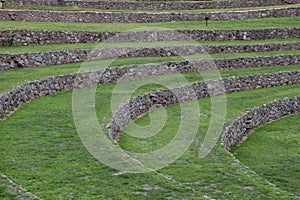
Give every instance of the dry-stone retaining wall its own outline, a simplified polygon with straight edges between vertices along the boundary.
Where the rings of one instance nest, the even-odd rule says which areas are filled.
[[[104,1],[92,3],[88,3],[85,1],[65,1],[65,5],[71,6],[76,5],[84,7],[100,8],[105,9],[116,9],[139,10],[190,10],[194,9],[213,8],[227,8],[242,7],[265,6],[282,5],[287,4],[300,3],[299,0],[277,0],[273,1],[257,0],[256,1],[242,0],[237,1],[235,0],[229,1],[216,1],[210,2],[198,1],[193,1],[189,2],[189,1],[182,2],[178,1],[156,2],[134,2],[130,1],[124,2],[121,1],[112,3],[107,1]]]
[[[19,86],[4,94],[0,95],[0,118],[4,118],[14,111],[20,106],[25,103],[40,96],[43,96],[85,87],[93,85],[100,85],[119,81],[122,77],[122,80],[130,80],[134,79],[173,73],[193,71],[196,70],[188,66],[178,69],[174,65],[170,64],[163,67],[148,65],[140,67],[136,66],[98,70],[93,72],[84,72],[76,74],[63,75],[43,78],[39,80],[29,82]],[[290,84],[300,84],[300,71],[296,71],[294,72],[288,72],[272,74],[247,76],[243,77],[235,77],[222,80],[223,81],[226,92],[234,92],[242,90],[247,90],[264,87],[269,87]],[[138,116],[143,113],[147,112],[150,107],[154,106],[153,103],[155,102],[160,105],[167,105],[178,102],[178,100],[174,100],[174,96],[171,91],[162,90],[156,93],[147,94],[139,98],[143,100],[143,107],[140,101],[135,105],[134,101],[130,104],[132,107],[134,112],[130,114],[131,117]],[[202,98],[208,96],[207,84],[215,85],[214,81],[207,83],[203,82],[192,84],[192,88],[195,92],[198,98]],[[117,123],[112,123],[110,135],[114,138],[117,138],[123,128]],[[185,99],[189,99],[186,92],[186,88],[184,86],[181,95]],[[180,88],[177,92],[181,92]],[[215,91],[215,95],[219,94]],[[219,80],[215,82],[221,82]],[[117,121],[122,121],[122,119]],[[222,93],[223,91],[218,92]]]
[[[95,49],[94,51],[91,49],[63,50],[59,51],[16,54],[0,54],[0,71],[17,68],[26,68],[53,65],[73,63],[87,61],[97,60],[134,57],[142,57],[165,56],[188,55],[202,54],[206,53],[211,54],[221,53],[252,52],[274,51],[283,50],[300,50],[300,43],[292,43],[261,44],[255,45],[223,45],[201,46],[179,46],[157,47],[131,47],[115,48]],[[297,59],[290,59],[291,57],[287,56],[286,58],[282,57],[278,58],[275,57],[272,64],[274,65],[281,64],[284,60],[288,64],[297,64],[300,58],[294,57]],[[259,62],[265,67],[265,62],[261,61]],[[271,64],[268,60],[268,65]],[[278,60],[282,58],[282,61]]]
[[[237,20],[257,18],[278,17],[283,17],[300,16],[300,7],[288,7],[286,8],[277,8],[253,10],[241,11],[227,11],[209,12],[189,13],[163,12],[155,13],[147,12],[149,13],[141,12],[107,12],[85,11],[54,11],[32,10],[0,10],[0,20],[13,20],[36,21],[65,22],[69,22],[100,23],[110,23],[114,22],[121,23],[150,22],[160,22],[183,21],[191,21],[204,20],[206,16],[211,20]],[[204,22],[202,26],[205,26]],[[199,27],[201,25],[199,22]]]
[[[100,54],[104,51],[99,52],[96,56],[92,56],[87,60],[83,60],[86,58],[89,51],[87,50],[83,51],[78,50],[70,51],[58,51],[57,54],[47,53],[31,53],[19,55],[0,55],[0,71],[2,71],[19,68],[26,68],[53,65],[81,62],[86,61],[86,62],[104,59],[116,58],[116,56],[123,58],[141,56],[139,57],[148,56],[165,56],[178,55],[170,51],[158,51],[150,49],[146,49],[140,53],[135,51],[131,52],[127,51],[128,52],[124,51],[124,54],[119,53],[113,54]],[[229,58],[221,59],[214,59],[215,64],[220,70],[229,68],[233,69],[238,68],[243,68],[269,66],[282,66],[300,64],[300,55],[279,55],[275,56],[268,56],[246,57]],[[192,61],[188,61],[190,67],[202,66],[207,61],[196,60]],[[187,64],[185,60],[184,62],[168,62],[167,65],[171,64],[177,68],[182,67],[182,63]],[[159,67],[162,67],[166,65],[166,63],[161,63],[159,64],[155,64]],[[189,54],[190,52],[184,51],[181,55]],[[101,67],[106,67],[104,66],[98,66]]]
[[[290,99],[286,97],[284,100],[274,101],[255,108],[249,110],[241,116],[234,120],[231,125],[228,126],[224,132],[221,139],[224,146],[228,151],[233,145],[238,143],[244,140],[244,139],[250,132],[249,130],[264,124],[281,118],[290,115],[300,113],[300,96],[295,97]]]
[[[183,86],[173,89],[165,89],[140,95],[123,104],[116,110],[110,125],[109,135],[114,139],[117,140],[124,126],[134,119],[149,111],[151,108],[165,106],[195,99],[195,93],[197,98],[204,98],[210,96],[207,85],[216,85],[223,84],[225,91],[223,91],[221,87],[213,91],[213,95],[216,95],[240,91],[250,90],[258,88],[264,88],[289,84],[300,84],[300,70],[295,72],[290,72],[270,74],[239,77],[234,77],[226,79],[211,81],[195,83],[190,86]],[[226,145],[231,143],[231,134],[226,140]],[[232,137],[234,137],[241,134],[234,132]],[[272,115],[268,118],[272,119]],[[234,125],[232,129],[236,129]],[[259,116],[264,118],[264,115]],[[272,112],[277,111],[273,109]],[[289,113],[289,110],[285,111]],[[191,91],[193,92],[186,92]]]
[[[269,29],[247,30],[190,30],[168,31],[146,31],[122,33],[118,32],[95,32],[73,31],[51,31],[45,30],[41,31],[25,30],[10,30],[0,31],[0,46],[12,46],[40,44],[50,44],[73,43],[102,42],[143,42],[166,41],[184,41],[188,40],[201,41],[208,41],[219,40],[223,41],[228,40],[259,40],[281,38],[299,38],[300,28],[284,28],[282,29]]]
[[[34,4],[54,6],[60,5],[69,6],[76,6],[94,8],[106,9],[117,10],[188,10],[208,8],[226,8],[243,7],[266,6],[270,6],[279,5],[300,3],[300,0],[274,0],[270,1],[264,0],[254,0],[256,1],[242,0],[214,1],[210,2],[198,1],[165,1],[160,2],[156,1],[141,2],[129,1],[92,1],[94,0],[86,1],[59,0],[20,0],[18,1],[29,5],[29,3]],[[5,0],[8,2],[15,2],[15,0]]]

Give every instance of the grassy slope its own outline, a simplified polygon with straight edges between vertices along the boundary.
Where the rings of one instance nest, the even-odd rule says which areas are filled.
[[[5,181],[1,179],[0,180],[0,197],[2,200],[6,200],[17,199],[18,195],[17,197],[17,194],[11,191],[10,190],[9,185],[10,184]]]
[[[202,21],[174,22],[152,23],[75,23],[53,22],[35,22],[13,21],[0,21],[0,30],[16,29],[41,30],[50,30],[63,31],[70,30],[79,31],[102,32],[111,31],[109,32],[115,31],[126,32],[124,31],[158,30],[224,30],[253,29],[280,28],[286,28],[299,27],[300,17],[286,17],[282,18],[271,18],[257,19],[226,21],[210,21],[209,26],[205,26],[204,20]]]
[[[299,130],[300,114],[284,118],[280,120],[255,129],[253,134],[248,136],[247,140],[238,147],[235,147],[232,151],[240,161],[244,163],[263,177],[271,181],[271,182],[287,191],[293,192],[300,197],[300,192],[299,188],[300,182],[300,151],[299,147],[300,143],[299,139],[300,135]]]
[[[184,156],[171,165],[159,172],[174,178],[176,182],[169,181],[155,173],[141,174],[126,174],[118,176],[113,175],[116,171],[106,167],[92,158],[80,142],[73,123],[71,107],[71,92],[51,96],[43,97],[25,105],[17,112],[0,124],[1,136],[0,154],[3,159],[0,166],[1,171],[33,193],[46,199],[59,198],[65,199],[76,198],[96,199],[103,198],[121,198],[138,199],[147,194],[147,198],[191,198],[200,197],[205,194],[215,198],[251,199],[255,198],[266,199],[275,199],[279,194],[282,198],[293,199],[290,195],[270,185],[263,179],[249,171],[242,165],[235,162],[233,158],[218,144],[210,155],[203,159],[197,157],[197,148],[199,143],[195,142]],[[248,108],[257,105],[270,101],[276,98],[290,97],[299,93],[299,85],[255,90],[227,95],[227,123],[233,119]],[[156,137],[145,140],[135,140],[127,135],[123,135],[121,139],[121,145],[123,149],[139,151],[144,149],[155,148],[153,140],[163,145],[172,137],[172,130],[176,129],[178,121],[178,105],[168,107],[169,118],[164,129],[158,136],[164,135],[164,138]],[[114,84],[98,87],[96,97],[96,108],[100,123],[107,123],[109,119],[108,115],[110,107],[110,97]],[[199,133],[206,133],[210,114],[210,99],[204,99],[199,101],[201,112]],[[140,124],[144,120],[148,121],[147,116],[138,120]],[[198,142],[203,139],[203,134],[198,134]],[[152,89],[145,87],[143,91]]]
[[[291,38],[287,39],[283,39],[261,40],[253,40],[247,41],[249,40],[225,41],[196,41],[198,42],[179,41],[154,42],[128,43],[90,43],[68,44],[54,44],[42,45],[20,46],[4,46],[0,48],[0,54],[17,54],[29,52],[43,52],[59,50],[87,49],[94,48],[102,48],[125,47],[151,47],[174,46],[184,46],[188,45],[197,46],[204,45],[202,46],[211,45],[236,45],[259,44],[265,44],[291,42],[300,42],[300,38]]]

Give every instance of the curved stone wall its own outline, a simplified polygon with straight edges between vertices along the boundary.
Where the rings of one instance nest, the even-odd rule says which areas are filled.
[[[204,98],[209,96],[208,88],[207,85],[218,85],[220,81],[224,84],[225,92],[218,88],[214,91],[214,95],[233,92],[249,90],[259,88],[264,88],[283,85],[292,84],[300,84],[300,70],[295,72],[288,72],[271,74],[257,75],[239,77],[235,77],[219,80],[195,83],[189,86],[182,86],[171,90],[169,89],[163,89],[155,92],[151,92],[146,94],[140,95],[125,103],[120,106],[115,112],[112,120],[110,125],[109,134],[114,140],[118,140],[120,134],[122,133],[123,127],[131,121],[137,118],[143,114],[149,112],[150,108],[157,107],[166,106],[177,103],[187,101],[193,100],[196,93],[196,98]],[[227,145],[232,143],[227,142],[228,141],[232,141],[230,137],[226,138],[226,144]],[[235,137],[237,133],[233,133],[233,137]],[[180,99],[176,98],[178,97],[183,97]],[[195,91],[193,92],[187,92],[189,91]],[[228,129],[230,133],[231,130]]]
[[[237,30],[189,30],[167,31],[152,31],[130,32],[125,33],[115,32],[96,32],[74,31],[55,31],[45,30],[41,31],[25,30],[10,30],[0,31],[0,46],[24,46],[36,44],[49,44],[76,43],[99,42],[143,42],[166,41],[184,41],[188,40],[199,41],[210,41],[217,40],[221,41],[230,40],[262,40],[280,38],[299,38],[300,28],[285,28],[281,29],[277,29]]]
[[[209,53],[207,54],[226,53],[258,52],[270,51],[289,50],[300,50],[300,43],[294,42],[289,43],[260,44],[240,45],[225,45],[195,46],[177,46],[155,47],[129,47],[96,49],[98,50],[87,49],[65,50],[49,52],[42,52],[18,54],[0,54],[0,71],[17,68],[26,68],[44,66],[63,64],[82,62],[88,59],[88,55],[95,55],[89,58],[89,60],[97,60],[136,57],[172,56],[181,55],[191,55]],[[275,57],[272,65],[276,65],[284,61],[288,65],[298,63],[294,61],[299,61],[299,57],[296,59],[290,59],[290,57],[285,57],[280,57],[281,61]],[[267,66],[264,62],[265,57],[258,62],[263,66]],[[235,58],[234,60],[240,63],[243,61],[239,61]],[[226,68],[230,66],[225,66]]]
[[[240,0],[210,1],[174,1],[146,1],[142,2],[128,1],[116,1],[118,0],[110,1],[101,1],[103,0],[95,1],[79,1],[65,0],[61,1],[57,0],[20,0],[17,2],[21,2],[25,4],[35,4],[53,6],[58,6],[56,5],[65,6],[76,6],[94,8],[116,10],[188,10],[208,8],[223,8],[246,7],[269,6],[300,3],[300,0],[271,0],[273,1],[259,0],[252,1],[246,0]],[[5,0],[8,2],[15,2],[15,0]]]
[[[281,118],[290,115],[300,113],[300,95],[290,99],[286,98],[283,100],[279,100],[267,103],[259,107],[252,108],[236,119],[227,127],[223,134],[221,139],[224,146],[229,151],[231,147],[236,144],[242,142],[247,135],[250,134],[250,130],[256,127]]]
[[[97,49],[98,50],[86,49],[66,50],[47,52],[28,53],[20,54],[0,54],[0,71],[18,68],[25,68],[72,63],[82,62],[88,59],[88,55],[94,55],[94,56],[89,58],[89,60],[104,59],[126,58],[133,57],[166,56],[187,55],[191,55],[207,53],[207,54],[226,53],[256,52],[288,50],[296,50],[300,49],[300,43],[296,42],[289,43],[261,44],[239,45],[225,45],[195,46],[177,46],[155,47],[128,47]],[[294,59],[292,60],[287,60],[286,64],[297,64]],[[277,65],[275,63],[278,59],[274,59],[274,65]],[[97,52],[96,54],[91,52]]]
[[[147,65],[126,67],[114,68],[108,68],[92,72],[87,72],[49,77],[26,83],[15,88],[10,91],[0,95],[0,118],[3,118],[7,116],[20,106],[25,103],[37,97],[51,94],[55,94],[59,92],[73,90],[71,89],[81,88],[93,85],[98,85],[116,82],[122,78],[122,80],[129,80],[166,74],[198,71],[201,70],[207,70],[211,65],[210,61],[201,61],[196,67],[192,67],[188,61],[184,61],[175,65],[172,63],[166,63],[162,66],[149,64]],[[260,87],[268,87],[287,84],[295,84],[300,82],[299,75],[300,77],[300,71],[290,72],[266,75],[249,76],[242,78],[235,78],[227,79],[224,81],[226,89],[230,92],[239,90],[252,89]],[[205,93],[205,83],[199,83],[197,84],[193,84],[196,88],[197,95],[203,96]]]
[[[239,11],[229,11],[207,12],[189,13],[185,12],[181,13],[175,12],[158,12],[154,13],[148,12],[107,12],[85,11],[55,11],[33,10],[0,10],[0,20],[12,20],[27,21],[40,22],[44,21],[51,22],[73,22],[96,23],[131,23],[162,22],[185,21],[193,21],[204,20],[206,16],[211,20],[237,20],[258,18],[279,17],[285,17],[300,16],[300,7],[288,7],[286,8],[277,8],[253,10]],[[201,26],[200,22],[198,26]],[[205,26],[204,22],[202,26]]]

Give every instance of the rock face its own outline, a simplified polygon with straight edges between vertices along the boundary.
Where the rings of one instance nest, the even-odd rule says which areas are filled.
[[[118,32],[95,32],[73,31],[49,31],[45,30],[41,31],[21,30],[10,30],[0,31],[0,46],[24,46],[36,44],[47,44],[76,43],[99,42],[144,42],[167,41],[212,41],[217,40],[221,41],[230,40],[261,40],[283,38],[299,38],[300,28],[284,28],[282,29],[269,29],[247,30],[190,30],[168,31],[146,31],[122,33]]]
[[[98,49],[94,50],[90,49],[65,50],[49,52],[28,53],[20,54],[0,54],[0,71],[17,68],[25,68],[72,63],[83,62],[89,60],[96,60],[136,57],[172,56],[181,55],[209,54],[224,53],[260,52],[267,51],[292,50],[296,50],[300,49],[300,43],[278,43],[276,44],[240,45],[233,46],[227,45],[203,46],[184,46],[162,47],[134,47],[112,48]],[[237,63],[252,63],[256,62],[260,63],[259,66],[280,65],[284,63],[284,65],[299,64],[299,57],[285,55],[287,56],[272,57],[272,61],[266,57],[262,57],[239,59],[237,58],[233,59],[237,64],[234,64],[228,59],[222,63],[222,59],[216,59],[219,68],[238,68]]]
[[[225,148],[228,150],[235,144],[241,142],[245,136],[249,135],[249,130],[253,128],[289,115],[300,113],[300,96],[297,96],[291,99],[287,98],[283,100],[270,102],[259,107],[254,108],[249,110],[241,116],[236,119],[227,127],[222,136],[222,142]]]
[[[182,12],[184,13],[176,12],[160,12],[156,13],[146,12],[107,12],[85,11],[54,11],[32,10],[0,10],[0,20],[13,20],[36,21],[59,22],[73,22],[96,23],[118,23],[161,22],[184,21],[193,21],[204,20],[206,16],[211,20],[237,20],[258,18],[279,17],[283,17],[300,16],[300,7],[288,7],[286,8],[278,8],[264,9],[245,11],[228,11],[208,12],[190,13]]]
[[[94,0],[87,1],[83,0],[79,1],[65,0],[20,0],[17,2],[21,2],[27,4],[35,4],[53,6],[58,6],[56,5],[65,6],[76,6],[94,8],[118,10],[118,9],[123,10],[188,10],[208,8],[222,8],[245,7],[266,6],[281,5],[288,4],[299,3],[299,0],[274,0],[270,1],[262,0],[251,1],[247,0],[241,0],[237,1],[233,0],[205,2],[206,1],[163,1],[145,2],[123,1],[119,0],[107,1],[92,1]],[[15,0],[5,0],[8,2],[15,2]]]

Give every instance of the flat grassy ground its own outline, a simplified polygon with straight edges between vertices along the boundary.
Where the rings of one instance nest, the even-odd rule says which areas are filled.
[[[5,183],[1,178],[0,181],[0,198],[4,200],[6,200],[17,199],[17,195],[13,192],[9,191],[8,186],[9,185],[6,181]]]
[[[288,39],[283,39],[261,40],[246,40],[224,41],[174,41],[152,42],[130,43],[89,43],[67,44],[54,44],[42,45],[20,46],[4,46],[0,48],[0,54],[17,54],[29,52],[45,52],[59,50],[87,49],[98,48],[104,48],[127,47],[152,47],[175,46],[185,46],[189,45],[196,46],[219,45],[238,45],[261,44],[272,44],[277,43],[296,42],[300,42],[300,38],[286,38]]]
[[[299,188],[300,182],[300,151],[299,147],[300,143],[299,137],[300,137],[299,127],[300,119],[300,114],[290,116],[258,128],[239,146],[234,148],[232,151],[239,160],[244,163],[261,176],[267,179],[284,190],[292,192],[300,197],[300,192]]]
[[[0,21],[0,30],[18,29],[33,30],[48,30],[65,31],[70,30],[79,31],[102,32],[113,32],[120,31],[118,32],[149,30],[159,30],[157,29],[166,30],[170,29],[175,30],[228,30],[251,29],[256,29],[279,28],[288,28],[299,27],[300,21],[300,17],[285,17],[281,18],[268,18],[258,19],[236,20],[214,21],[210,20],[208,26],[205,26],[205,21],[196,21],[174,22],[146,23],[76,23],[54,22],[37,22],[15,21]]]

